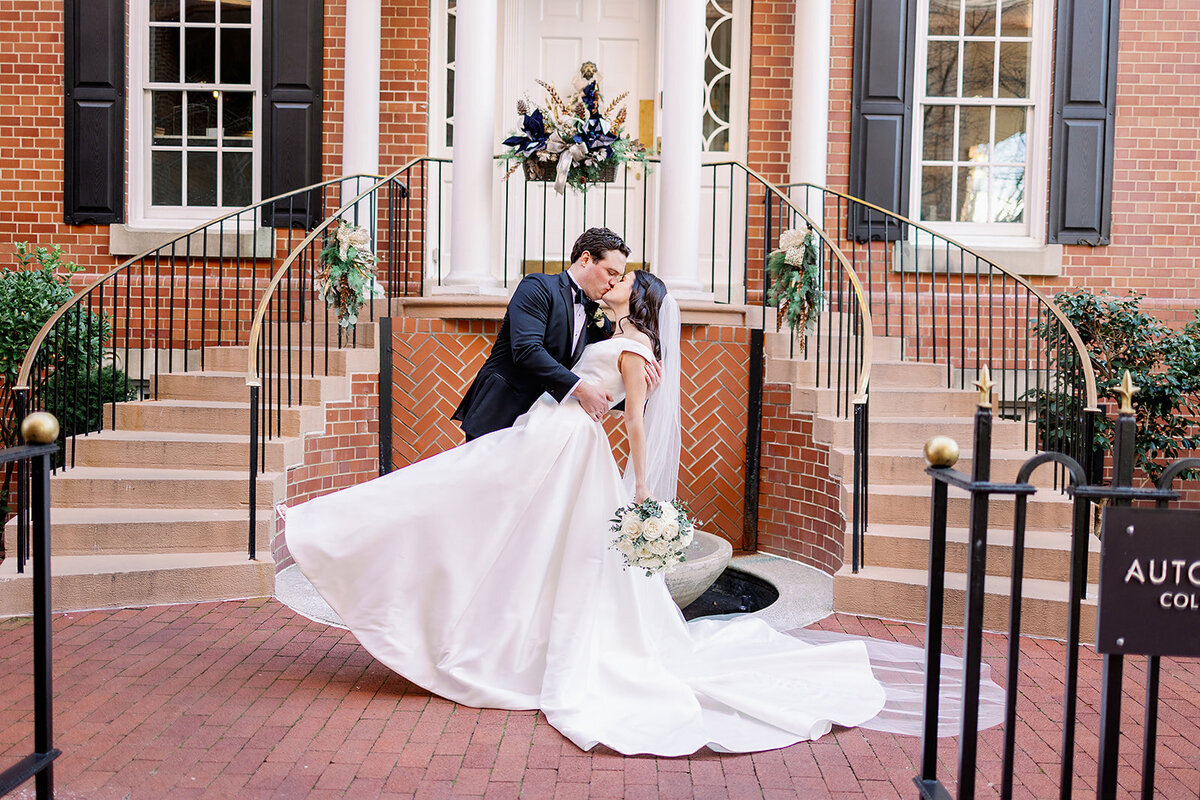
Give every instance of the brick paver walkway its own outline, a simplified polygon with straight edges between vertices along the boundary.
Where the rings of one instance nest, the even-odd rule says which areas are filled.
[[[348,633],[301,618],[275,601],[259,600],[68,614],[55,617],[56,744],[65,752],[56,765],[59,798],[369,798],[373,797],[598,798],[912,798],[918,739],[842,728],[815,742],[747,756],[701,752],[689,758],[623,757],[610,751],[581,752],[549,726],[539,713],[470,709],[433,697],[375,663]],[[1016,777],[1019,797],[1057,797],[1064,644],[1031,640],[1024,644]],[[1160,797],[1196,797],[1200,782],[1200,662],[1167,660],[1163,670],[1158,789]],[[32,747],[30,620],[0,620],[0,766],[5,766]],[[1100,659],[1085,648],[1083,658],[1076,796],[1094,796]],[[1142,663],[1128,664],[1122,791],[1136,793],[1140,770]],[[921,627],[834,615],[817,626],[918,644]],[[996,795],[1002,737],[997,728],[981,735],[980,797]],[[988,659],[1001,674],[1005,638],[987,636]],[[940,748],[947,775],[955,771],[956,740],[943,739]],[[28,783],[17,796],[33,797]]]

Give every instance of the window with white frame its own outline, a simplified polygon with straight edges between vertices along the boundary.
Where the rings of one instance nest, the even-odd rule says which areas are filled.
[[[259,195],[258,143],[260,86],[259,26],[253,23],[261,17],[259,0],[135,0],[130,50],[136,90],[131,103],[131,197],[140,220],[203,221],[222,211],[252,204]]]
[[[744,139],[739,126],[732,125],[731,121],[744,115],[748,82],[747,44],[749,15],[748,3],[738,0],[708,0],[706,7],[705,98],[702,127],[703,151],[709,153],[733,154],[738,158],[744,149]]]
[[[1050,28],[1034,24],[1047,0],[927,0],[922,18],[916,92],[917,101],[913,206],[920,220],[967,235],[1037,236],[1041,231],[1044,204],[1047,89],[1050,82],[1046,36]]]

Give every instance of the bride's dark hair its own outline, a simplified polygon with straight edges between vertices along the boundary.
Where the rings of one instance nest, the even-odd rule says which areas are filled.
[[[618,320],[618,324],[625,319],[630,320],[636,327],[650,338],[656,359],[662,359],[659,330],[659,311],[667,293],[666,285],[656,276],[644,270],[636,270],[634,274],[634,284],[631,290],[628,315]]]

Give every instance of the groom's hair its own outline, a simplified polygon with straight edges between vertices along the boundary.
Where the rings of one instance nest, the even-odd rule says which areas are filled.
[[[571,264],[577,262],[584,252],[589,252],[594,260],[602,260],[608,251],[615,250],[626,256],[630,255],[631,250],[621,237],[613,231],[605,227],[595,227],[588,229],[576,239],[571,254]]]

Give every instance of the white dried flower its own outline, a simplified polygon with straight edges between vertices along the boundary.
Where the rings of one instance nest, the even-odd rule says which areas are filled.
[[[805,234],[797,229],[789,229],[781,234],[779,241],[779,247],[783,250],[789,250],[803,245]]]

